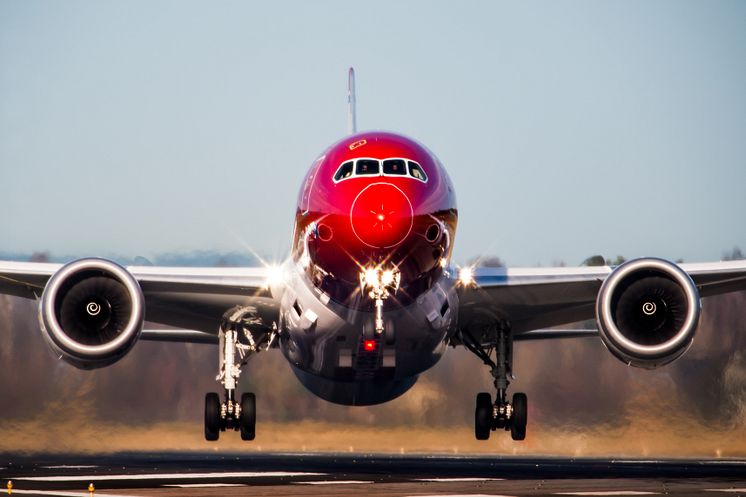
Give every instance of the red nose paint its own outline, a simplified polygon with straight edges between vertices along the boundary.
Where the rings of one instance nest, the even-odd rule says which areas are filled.
[[[366,132],[346,137],[329,147],[312,163],[299,192],[292,246],[292,258],[304,268],[311,283],[340,305],[352,307],[369,305],[365,299],[359,299],[361,269],[381,265],[398,268],[401,274],[399,289],[395,299],[389,300],[387,307],[406,306],[431,287],[443,272],[441,260],[450,260],[453,239],[457,224],[457,211],[453,187],[445,170],[434,155],[419,143],[404,136],[386,132]],[[358,160],[367,159],[358,171]],[[348,171],[338,178],[339,171]],[[383,163],[393,159],[397,162]]]
[[[354,234],[366,245],[377,248],[387,248],[395,246],[401,243],[411,231],[413,223],[413,209],[410,201],[401,189],[389,183],[373,183],[362,190],[352,204],[350,215],[350,220]]]

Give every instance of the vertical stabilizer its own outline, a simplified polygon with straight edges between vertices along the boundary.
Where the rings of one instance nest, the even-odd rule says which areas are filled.
[[[357,131],[356,110],[355,78],[354,68],[350,67],[348,75],[348,108],[349,106],[348,125],[349,133],[354,135]]]

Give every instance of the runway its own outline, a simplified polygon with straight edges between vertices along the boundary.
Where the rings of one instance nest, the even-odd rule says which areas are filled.
[[[403,496],[603,496],[648,495],[698,496],[705,495],[746,496],[746,460],[635,460],[444,456],[402,456],[351,454],[252,454],[170,453],[150,454],[127,454],[76,456],[52,456],[0,454],[0,490],[5,492],[7,482],[12,481],[14,495],[71,496],[89,497],[88,485],[93,483],[96,497],[192,496],[344,496],[348,495]]]

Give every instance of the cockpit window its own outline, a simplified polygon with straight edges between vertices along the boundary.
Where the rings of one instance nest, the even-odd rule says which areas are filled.
[[[356,175],[379,175],[379,161],[372,159],[358,159],[356,165]]]
[[[428,178],[422,167],[416,162],[403,158],[389,158],[385,159],[365,158],[356,158],[358,159],[349,160],[341,164],[336,171],[333,177],[335,183],[348,179],[355,178],[361,176],[396,176],[413,178],[423,182],[427,182]]]
[[[412,161],[408,161],[409,168],[411,176],[421,181],[426,182],[427,180],[427,176],[422,169],[420,165]]]
[[[402,159],[389,159],[383,161],[383,173],[386,175],[406,175],[407,173],[405,161]]]
[[[349,161],[342,164],[338,169],[334,176],[334,181],[337,182],[347,178],[351,176],[353,172],[353,161]]]

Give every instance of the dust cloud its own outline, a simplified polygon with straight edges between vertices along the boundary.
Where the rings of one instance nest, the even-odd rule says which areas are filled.
[[[701,325],[692,348],[672,365],[653,371],[630,368],[613,358],[596,338],[516,343],[513,391],[525,391],[529,398],[529,427],[526,442],[513,442],[507,433],[494,433],[489,442],[476,442],[473,435],[473,409],[476,392],[492,390],[490,374],[480,361],[462,349],[450,349],[440,364],[423,375],[412,390],[392,403],[371,407],[344,407],[328,403],[311,395],[297,382],[278,350],[257,355],[244,370],[240,387],[257,393],[258,411],[257,440],[243,443],[237,433],[225,433],[217,444],[203,441],[201,419],[205,392],[216,390],[217,351],[206,345],[140,342],[125,359],[108,368],[82,372],[53,357],[37,328],[35,302],[0,296],[0,452],[86,452],[179,450],[252,451],[333,451],[413,453],[467,453],[647,457],[746,457],[746,335],[746,292],[705,299]]]

